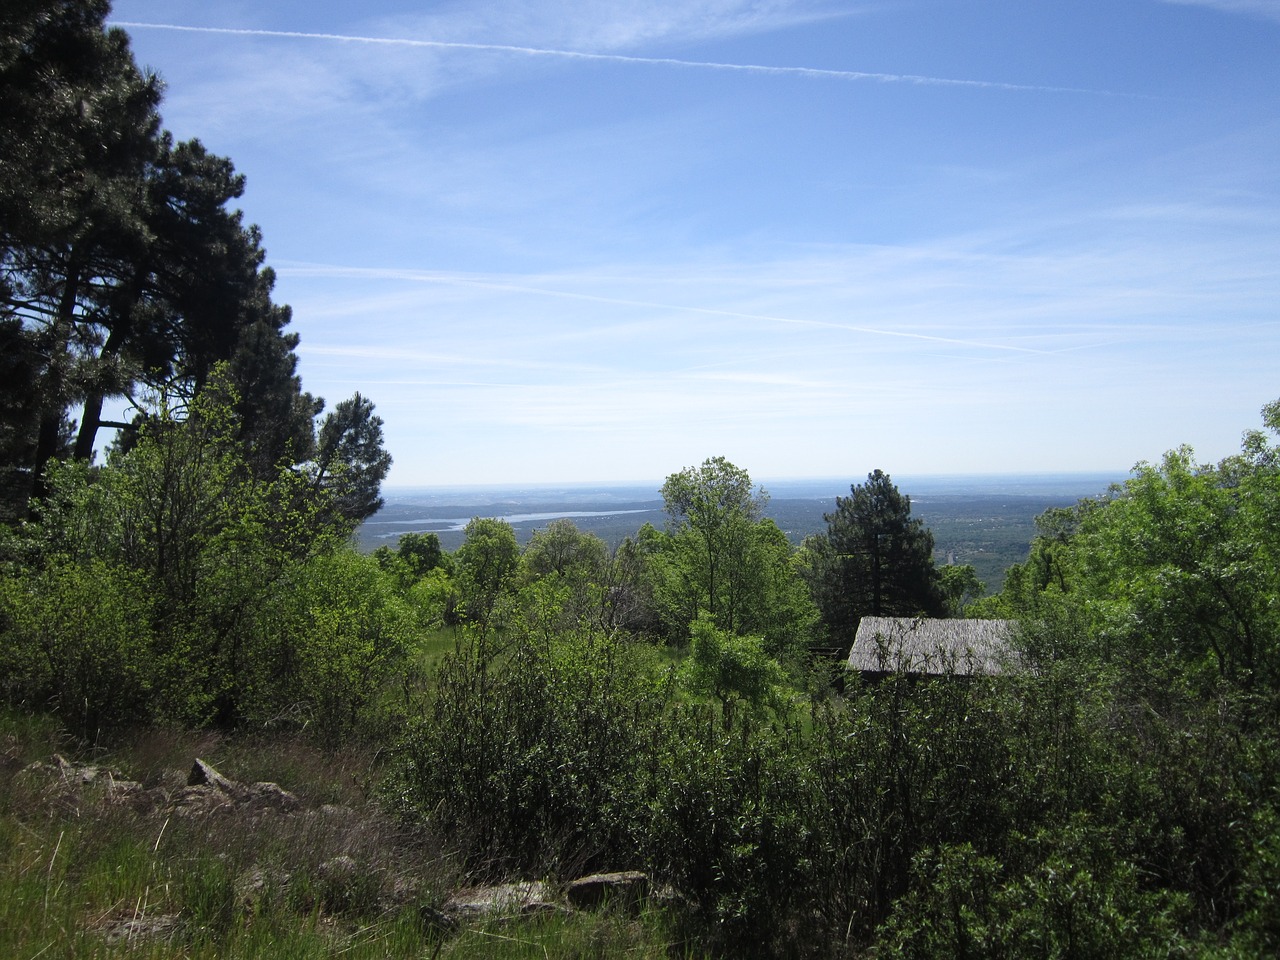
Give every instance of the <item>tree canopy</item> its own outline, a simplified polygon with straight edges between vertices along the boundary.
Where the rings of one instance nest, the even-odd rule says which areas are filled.
[[[934,538],[920,519],[911,517],[911,499],[901,494],[888,475],[878,469],[869,474],[866,483],[852,486],[850,496],[836,498],[836,510],[826,515],[827,533],[810,543],[813,555],[810,570],[811,582],[829,637],[839,645],[850,645],[860,619],[864,616],[945,616],[946,608],[940,577],[933,560]]]
[[[772,654],[801,648],[809,639],[816,612],[792,565],[792,548],[776,524],[762,516],[769,494],[753,485],[747,471],[718,456],[668,476],[661,489],[670,523],[665,534],[652,529],[641,532],[641,543],[650,558],[652,594],[670,636],[681,643],[689,638],[691,625],[704,614],[718,629],[737,635],[759,634]]]
[[[355,523],[378,508],[377,489],[389,465],[372,405],[359,395],[339,405],[314,434],[323,403],[304,392],[296,372],[297,335],[286,331],[291,311],[271,300],[275,274],[266,266],[261,233],[230,206],[245,190],[231,160],[211,154],[197,139],[179,143],[160,127],[160,80],[136,67],[125,31],[106,28],[107,0],[26,0],[6,5],[0,16],[0,329],[6,402],[0,408],[0,515],[19,518],[51,460],[64,456],[89,461],[103,427],[131,429],[152,413],[147,397],[162,396],[168,416],[180,416],[220,364],[229,364],[248,469],[266,479],[280,462],[315,465],[315,483],[342,484],[334,509]],[[107,405],[131,407],[127,421],[105,419]]]
[[[1128,480],[1101,497],[1044,515],[1027,561],[1010,570],[1002,593],[976,604],[982,614],[1017,617],[1050,625],[1072,625],[1052,633],[1054,644],[1039,651],[1046,657],[1086,652],[1104,662],[1145,663],[1150,669],[1190,674],[1206,685],[1221,682],[1243,689],[1275,689],[1280,683],[1280,627],[1274,614],[1280,602],[1280,449],[1267,434],[1280,435],[1280,404],[1263,408],[1263,429],[1246,432],[1240,453],[1213,464],[1198,463],[1189,446],[1169,451],[1158,464],[1138,463]]]

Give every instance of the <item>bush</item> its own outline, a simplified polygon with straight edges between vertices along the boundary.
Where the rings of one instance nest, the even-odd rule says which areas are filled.
[[[537,629],[540,616],[558,619],[556,610],[520,615],[504,637],[484,629],[466,630],[457,651],[442,661],[428,708],[400,745],[398,763],[388,789],[393,805],[410,819],[430,818],[457,838],[471,867],[564,874],[591,868],[632,868],[638,859],[646,780],[640,768],[663,735],[661,724],[669,687],[654,682],[638,670],[626,641],[585,628],[549,639]]]
[[[150,598],[147,582],[141,575],[97,561],[84,564],[56,564],[20,579],[11,577],[0,580],[0,623],[4,633],[0,651],[0,672],[8,701],[54,711],[74,734],[91,740],[105,730],[140,722],[149,718],[149,694],[154,678]]]
[[[413,613],[400,597],[398,586],[373,558],[345,550],[314,558],[291,568],[275,585],[257,620],[254,647],[248,658],[245,715],[253,723],[280,722],[287,719],[309,728],[324,742],[333,746],[360,726],[394,668],[401,663],[413,628]]]

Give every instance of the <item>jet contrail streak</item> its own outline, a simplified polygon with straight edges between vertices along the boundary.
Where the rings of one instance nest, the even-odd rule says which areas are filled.
[[[1021,354],[1052,355],[1053,351],[1002,343],[980,341],[818,320],[769,315],[581,293],[478,278],[392,269],[331,267],[320,265],[283,263],[275,267],[280,274],[361,277],[407,280],[411,282],[472,287],[581,301],[729,318],[784,325],[830,329],[865,335],[940,343]]]
[[[1145,95],[1075,87],[1018,84],[993,81],[944,78],[909,74],[896,74],[791,66],[775,66],[594,53],[513,45],[360,36],[306,32],[188,26],[171,24],[124,21],[111,21],[111,25],[131,29],[146,29],[252,37],[283,38],[438,49],[509,53],[533,57],[546,57],[643,65],[648,65],[846,80],[1028,92],[1039,92],[1147,99],[1162,99]]]

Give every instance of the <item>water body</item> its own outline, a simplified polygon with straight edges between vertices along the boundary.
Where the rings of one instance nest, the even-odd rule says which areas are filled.
[[[381,533],[370,530],[371,534],[381,539],[397,538],[408,532],[462,532],[473,517],[425,518],[407,520],[379,520],[375,518],[365,522],[368,527],[386,526],[393,527],[389,532]],[[601,518],[611,516],[650,512],[648,509],[635,509],[604,511],[581,511],[555,510],[543,512],[506,514],[495,518],[517,526],[532,522],[547,521],[564,518]]]

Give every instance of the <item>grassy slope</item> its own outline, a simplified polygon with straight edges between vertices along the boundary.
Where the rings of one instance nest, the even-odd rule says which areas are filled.
[[[441,922],[438,906],[466,879],[458,876],[447,851],[428,837],[407,835],[381,816],[366,794],[377,759],[359,750],[327,756],[291,737],[224,740],[205,736],[146,730],[112,751],[79,751],[79,756],[152,786],[179,787],[194,756],[201,756],[235,780],[275,780],[300,796],[306,809],[297,815],[231,813],[182,816],[168,812],[140,813],[107,799],[105,786],[69,790],[21,771],[56,752],[76,756],[52,721],[7,714],[0,723],[0,956],[61,958],[114,957],[376,958],[391,957],[670,957],[669,929],[655,911],[633,918],[607,911],[524,919],[490,920],[454,928]],[[334,872],[337,857],[351,858],[348,868]]]

